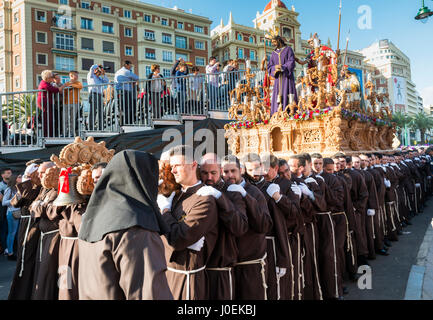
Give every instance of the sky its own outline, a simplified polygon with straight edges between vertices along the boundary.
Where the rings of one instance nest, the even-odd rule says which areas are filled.
[[[424,106],[433,105],[433,17],[425,24],[413,19],[422,5],[422,0],[343,0],[340,48],[344,47],[350,29],[350,35],[349,50],[360,50],[381,39],[389,39],[408,56],[411,62],[412,79],[424,100]],[[205,16],[213,21],[212,28],[219,24],[221,19],[227,24],[231,10],[235,23],[254,27],[253,20],[256,16],[257,11],[262,12],[269,0],[219,0],[215,1],[203,0],[141,0],[145,2],[172,8],[176,6],[188,12],[191,8],[193,14]],[[329,37],[334,48],[336,47],[338,34],[338,9],[340,0],[282,0],[290,10],[292,4],[299,14],[298,19],[301,25],[302,39],[307,39],[311,33],[317,32],[323,43],[326,43]],[[367,13],[365,5],[371,13],[371,27],[361,29],[358,22]],[[425,4],[433,11],[433,0],[425,0]]]

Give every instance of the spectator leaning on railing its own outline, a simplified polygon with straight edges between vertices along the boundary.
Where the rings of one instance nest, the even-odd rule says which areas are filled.
[[[191,99],[193,107],[197,108],[199,105],[199,101],[202,101],[202,90],[204,79],[203,75],[199,75],[199,69],[196,65],[192,69],[193,75],[190,76],[189,80],[189,84],[191,96]]]
[[[77,122],[77,118],[80,102],[80,92],[83,87],[82,83],[78,79],[78,72],[74,70],[69,72],[70,81],[68,87],[64,89],[63,94],[63,104],[64,102],[63,111],[64,111],[63,116],[65,123],[65,136],[69,137],[73,137],[77,134],[76,127]]]
[[[179,63],[178,68],[176,72],[176,78],[178,92],[179,102],[179,108],[181,113],[185,113],[186,91],[186,80],[185,76],[189,75],[188,74],[187,67],[185,63]]]
[[[206,73],[208,76],[207,81],[208,79],[208,92],[210,107],[213,110],[216,106],[218,94],[218,85],[219,87],[218,75],[220,64],[215,57],[211,56],[209,60],[209,63],[206,67]]]
[[[117,89],[119,104],[120,102],[120,110],[122,113],[122,124],[132,124],[135,122],[136,114],[136,105],[137,97],[136,82],[140,79],[137,75],[132,72],[132,65],[130,61],[126,60],[123,67],[115,73],[116,91]]]
[[[164,110],[162,110],[161,103],[162,96],[164,91],[166,91],[166,83],[163,76],[160,72],[160,66],[154,63],[151,67],[152,74],[150,73],[147,78],[148,79],[146,91],[149,93],[148,102],[150,98],[150,102],[152,107],[152,112],[155,118],[159,118],[163,116]]]
[[[109,79],[105,74],[105,70],[103,66],[95,64],[91,67],[89,72],[87,76],[87,82],[89,86],[90,93],[89,100],[90,107],[89,118],[89,130],[96,130],[95,125],[96,116],[98,119],[98,124],[99,130],[103,130],[103,92],[105,88],[104,84],[109,84]]]
[[[38,93],[37,104],[38,108],[42,110],[42,119],[44,135],[46,137],[54,137],[54,128],[58,125],[54,121],[54,115],[56,111],[54,105],[54,101],[56,94],[61,93],[65,87],[69,85],[69,83],[66,83],[57,87],[52,84],[55,80],[52,70],[44,70],[41,74],[42,79],[38,87],[39,92]]]

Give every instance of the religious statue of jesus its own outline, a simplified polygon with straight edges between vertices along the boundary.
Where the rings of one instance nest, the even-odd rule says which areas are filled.
[[[294,78],[295,60],[295,56],[293,51],[290,46],[287,46],[284,40],[281,36],[277,35],[272,38],[272,44],[275,48],[275,49],[271,56],[268,66],[268,73],[275,78],[271,107],[271,116],[277,111],[281,103],[283,110],[290,104],[297,101],[296,87]]]

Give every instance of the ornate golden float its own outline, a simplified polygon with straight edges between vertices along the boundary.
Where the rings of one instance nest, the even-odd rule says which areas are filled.
[[[323,50],[321,46],[316,46],[314,53],[315,68],[304,68],[304,76],[298,77],[297,86],[299,94],[298,104],[293,101],[285,107],[280,104],[278,111],[271,118],[266,102],[271,93],[268,88],[258,85],[258,81],[252,82],[255,76],[247,67],[246,84],[237,86],[231,93],[231,106],[229,110],[229,117],[233,122],[225,126],[225,135],[231,153],[240,157],[248,153],[271,153],[280,158],[287,158],[293,154],[318,152],[327,157],[339,152],[351,155],[367,152],[378,152],[387,153],[392,151],[395,138],[395,124],[391,121],[388,94],[377,94],[370,77],[365,86],[364,104],[359,84],[353,84],[349,80],[345,86],[343,82],[351,78],[350,72],[344,68],[339,79],[337,63],[338,57],[335,53]]]

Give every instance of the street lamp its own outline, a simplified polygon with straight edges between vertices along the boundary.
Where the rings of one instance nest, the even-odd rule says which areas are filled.
[[[419,11],[416,17],[415,18],[416,20],[420,20],[421,22],[425,23],[428,21],[429,17],[433,15],[433,13],[429,8],[425,6],[424,0],[422,0],[422,7]]]

